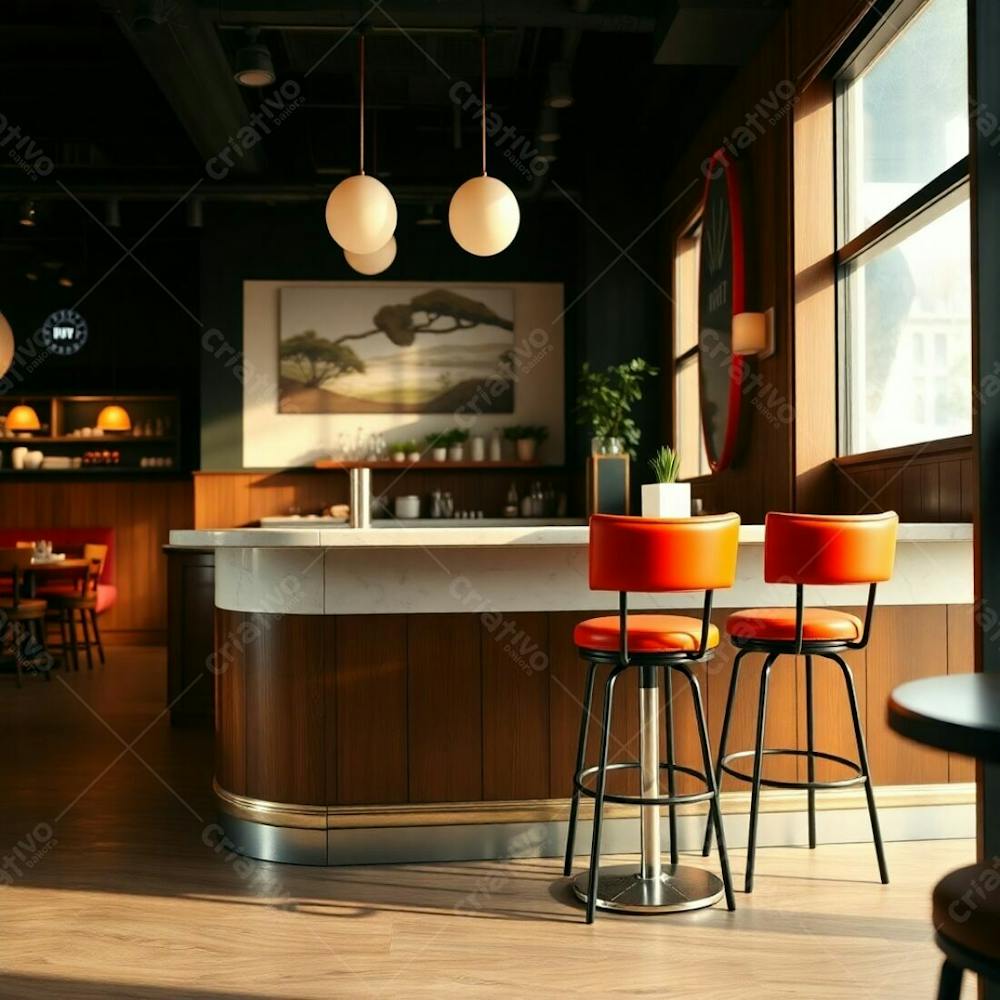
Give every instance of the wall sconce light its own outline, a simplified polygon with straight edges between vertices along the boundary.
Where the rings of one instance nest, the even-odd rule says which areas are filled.
[[[745,312],[734,315],[732,329],[732,349],[734,354],[744,356],[752,355],[762,359],[772,356],[775,350],[774,337],[774,309],[770,308],[765,312]]]

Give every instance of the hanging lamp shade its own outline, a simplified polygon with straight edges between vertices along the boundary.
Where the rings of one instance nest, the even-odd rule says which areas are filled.
[[[453,195],[449,209],[449,224],[453,237],[464,250],[478,256],[492,256],[506,249],[516,236],[519,227],[520,213],[517,200],[510,188],[497,178],[484,175],[467,180]]]
[[[492,256],[506,249],[516,236],[520,221],[520,212],[516,197],[508,186],[498,179],[488,176],[486,166],[486,43],[484,35],[481,41],[481,125],[482,175],[470,179],[460,186],[453,195],[449,208],[449,227],[456,242],[466,251],[477,256]]]
[[[15,345],[12,328],[1,312],[0,314],[0,377],[6,374],[13,362],[15,350]]]
[[[7,431],[38,431],[41,426],[37,413],[31,406],[20,404],[13,407],[7,415],[6,425]]]
[[[395,202],[387,187],[375,178],[362,173],[344,179],[332,191],[326,204],[326,222],[330,235],[345,251],[360,255],[376,253],[385,246],[393,235],[397,222],[397,210]]]
[[[392,264],[396,256],[397,248],[395,237],[390,237],[389,241],[379,250],[372,254],[358,255],[345,250],[344,255],[346,261],[351,268],[362,275],[375,275],[383,272]]]
[[[132,426],[129,414],[123,407],[117,404],[111,404],[104,407],[98,414],[96,426],[103,431],[118,432],[125,432],[130,431]]]
[[[343,180],[332,190],[327,201],[325,215],[327,227],[331,237],[344,251],[356,255],[373,255],[384,249],[394,234],[397,223],[397,207],[391,192],[376,178],[365,174],[365,35],[363,30],[359,35],[359,173]]]

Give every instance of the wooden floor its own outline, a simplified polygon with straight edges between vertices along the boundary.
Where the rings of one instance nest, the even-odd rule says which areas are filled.
[[[712,998],[921,998],[934,996],[938,964],[929,917],[929,889],[941,874],[973,859],[974,845],[965,841],[886,845],[894,884],[878,885],[871,845],[761,850],[754,896],[738,895],[735,915],[719,909],[659,918],[601,916],[587,928],[553,859],[322,870],[251,862],[213,850],[210,798],[211,742],[207,731],[172,730],[161,716],[164,663],[160,649],[115,649],[106,668],[15,689],[12,676],[0,676],[0,721],[4,754],[0,782],[0,998],[240,998],[617,996],[642,995]],[[736,873],[743,872],[743,852],[733,857]]]

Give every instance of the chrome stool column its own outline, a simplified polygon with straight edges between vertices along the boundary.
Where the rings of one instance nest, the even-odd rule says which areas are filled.
[[[676,770],[702,777],[698,772],[674,764],[672,760],[662,766],[659,761],[659,670],[653,666],[642,666],[639,693],[640,733],[639,769],[641,785],[641,848],[640,863],[599,868],[596,906],[603,909],[637,913],[662,913],[689,910],[715,905],[726,893],[726,883],[711,872],[692,866],[682,866],[677,863],[676,825],[674,816],[676,800],[697,801],[715,795],[711,761],[707,761],[705,775],[710,792],[677,797],[672,790],[667,798],[659,794],[659,774],[665,768],[671,787]],[[661,852],[661,804],[669,804],[671,818],[670,863],[663,864]],[[573,891],[584,903],[590,899],[592,873],[589,869],[574,880]],[[697,690],[693,690],[699,722],[703,724],[701,700]],[[595,839],[599,839],[599,810],[595,815]],[[603,801],[621,801],[622,797],[605,795]],[[673,706],[668,702],[665,713],[670,721]],[[668,720],[668,747],[672,741],[671,724]],[[723,869],[728,882],[728,860],[723,860]],[[717,809],[717,800],[712,799],[712,810]],[[604,788],[603,775],[597,788]],[[609,765],[613,768],[634,765]],[[583,794],[592,794],[581,786]]]

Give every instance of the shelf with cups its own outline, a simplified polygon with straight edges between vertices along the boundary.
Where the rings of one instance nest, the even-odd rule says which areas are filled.
[[[177,472],[180,467],[179,400],[173,396],[103,395],[36,395],[13,398],[6,413],[0,412],[0,471],[21,475],[33,472],[70,474],[108,472],[128,474]]]

